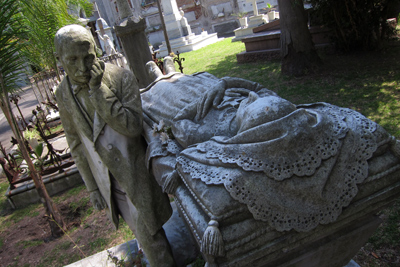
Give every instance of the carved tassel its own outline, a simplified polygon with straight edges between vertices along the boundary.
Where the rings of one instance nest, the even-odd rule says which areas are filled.
[[[218,230],[219,223],[215,220],[211,220],[208,224],[208,226],[203,236],[201,246],[201,252],[202,252],[209,255],[216,256],[221,256],[225,255],[224,243],[223,240],[222,235],[219,229]]]
[[[174,194],[176,190],[179,185],[179,176],[176,170],[175,169],[172,173],[167,176],[162,188],[163,192],[170,194]]]

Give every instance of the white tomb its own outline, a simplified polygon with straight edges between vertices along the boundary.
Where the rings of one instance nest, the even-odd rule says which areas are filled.
[[[176,54],[177,52],[181,53],[196,50],[218,41],[219,39],[216,33],[209,34],[205,31],[198,35],[193,34],[182,9],[179,10],[177,5],[176,0],[161,0],[161,4],[163,9],[163,14],[164,18],[169,41],[171,46],[172,52]],[[158,51],[157,57],[164,57],[168,55],[168,49],[164,40]]]

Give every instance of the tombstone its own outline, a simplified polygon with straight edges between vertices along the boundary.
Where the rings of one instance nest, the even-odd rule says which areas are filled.
[[[153,173],[165,192],[174,195],[175,202],[208,266],[317,266],[332,267],[345,266],[363,245],[381,222],[376,213],[400,197],[400,142],[378,125],[355,111],[324,103],[294,105],[271,91],[256,83],[242,79],[227,77],[220,79],[208,73],[185,75],[170,69],[165,76],[154,71],[155,83],[141,91],[144,119],[144,133],[148,144],[147,159]]]
[[[118,0],[117,3],[121,21],[119,25],[115,27],[116,35],[120,38],[127,60],[132,71],[135,75],[141,88],[145,87],[151,83],[151,80],[148,73],[144,67],[146,63],[152,59],[152,57],[145,32],[146,24],[144,20],[138,17],[133,16],[130,10],[129,3],[125,0]]]
[[[192,34],[191,28],[184,16],[183,10],[178,8],[176,0],[161,0],[161,4],[163,9],[163,14],[166,28],[168,36],[172,50],[172,52],[176,54],[177,52],[181,53],[196,50],[218,41],[218,37],[216,33],[212,34],[209,34],[205,31],[198,35]],[[167,47],[164,41],[157,52],[159,57],[163,57],[168,55]]]
[[[234,31],[235,35],[235,36],[232,40],[232,42],[240,40],[246,36],[252,35],[253,34],[253,30],[254,28],[273,20],[269,20],[269,15],[267,15],[259,14],[257,6],[257,1],[255,0],[246,0],[246,2],[248,2],[252,3],[254,15],[248,18],[248,23],[247,27],[239,28]],[[274,19],[275,17],[275,11],[274,13]]]

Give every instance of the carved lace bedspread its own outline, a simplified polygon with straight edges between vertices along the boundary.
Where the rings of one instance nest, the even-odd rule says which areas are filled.
[[[307,231],[316,227],[319,223],[324,224],[334,222],[341,213],[343,207],[347,206],[356,195],[358,190],[357,185],[363,182],[368,176],[368,161],[379,146],[389,142],[391,138],[384,129],[355,111],[324,103],[317,103],[308,105],[300,105],[296,111],[280,119],[250,129],[230,138],[218,136],[208,141],[191,146],[183,150],[173,139],[162,146],[158,139],[149,143],[149,158],[177,154],[177,168],[191,179],[199,179],[207,184],[223,184],[234,200],[246,205],[256,220],[266,221],[279,232],[294,229],[298,231]],[[196,79],[188,78],[189,85],[180,98],[172,95],[165,90],[161,103],[152,101],[152,94],[147,92],[142,96],[144,112],[156,122],[162,119],[170,123],[175,115],[190,102],[184,99],[195,99],[206,91],[205,82],[211,85],[219,80],[210,75],[210,79],[196,83]],[[174,86],[172,82],[165,86]]]
[[[390,137],[381,127],[355,111],[323,103],[306,106],[281,119],[255,127],[231,138],[215,137],[209,141],[192,146],[182,151],[177,160],[179,168],[193,179],[200,179],[207,184],[223,184],[232,197],[242,203],[246,204],[255,219],[265,221],[279,231],[289,230],[306,231],[313,229],[320,223],[325,224],[335,221],[342,211],[358,193],[357,185],[363,182],[368,175],[368,162],[379,145],[389,142]]]

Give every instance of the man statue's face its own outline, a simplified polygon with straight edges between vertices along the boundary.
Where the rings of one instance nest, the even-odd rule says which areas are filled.
[[[90,71],[96,59],[96,54],[95,47],[88,41],[72,41],[64,46],[63,52],[60,58],[60,61],[65,71],[69,77],[72,81],[78,84],[88,84],[91,78]]]

